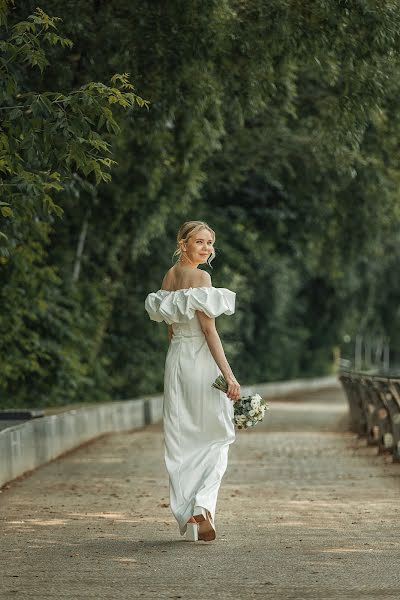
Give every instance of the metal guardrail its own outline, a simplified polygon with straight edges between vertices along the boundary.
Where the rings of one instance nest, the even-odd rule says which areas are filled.
[[[352,430],[360,435],[366,437],[368,444],[378,446],[380,452],[391,452],[395,461],[400,462],[400,377],[362,372],[341,370],[339,374],[339,379],[345,391],[349,405]]]

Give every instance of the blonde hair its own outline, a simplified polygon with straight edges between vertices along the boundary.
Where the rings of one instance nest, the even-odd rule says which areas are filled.
[[[191,236],[196,235],[201,229],[205,228],[211,233],[213,240],[214,245],[216,236],[214,231],[206,222],[194,220],[183,223],[180,227],[178,231],[176,248],[172,257],[172,261],[176,255],[178,259],[175,263],[179,261],[181,257],[182,251],[181,246],[182,242],[186,242]],[[213,251],[212,255],[208,257],[207,263],[212,269],[211,262],[215,257],[215,251]]]

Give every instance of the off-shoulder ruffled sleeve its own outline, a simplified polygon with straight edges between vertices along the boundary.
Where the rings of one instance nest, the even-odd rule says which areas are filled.
[[[235,312],[235,305],[236,293],[226,288],[204,287],[195,287],[173,291],[161,290],[148,294],[145,301],[145,308],[149,315],[150,319],[159,322],[165,321],[168,324],[186,322],[194,318],[196,310],[202,310],[208,317],[215,318],[222,314],[231,315]]]

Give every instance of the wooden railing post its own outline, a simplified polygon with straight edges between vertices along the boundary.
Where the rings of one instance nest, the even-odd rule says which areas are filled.
[[[379,452],[388,452],[392,453],[394,461],[400,461],[400,378],[343,369],[338,375],[345,392],[349,405],[351,424],[351,429],[359,435],[366,438],[368,444],[378,446]]]

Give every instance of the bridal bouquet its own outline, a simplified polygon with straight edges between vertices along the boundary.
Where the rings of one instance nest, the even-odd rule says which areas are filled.
[[[265,400],[258,394],[251,396],[240,397],[240,400],[234,403],[234,415],[233,422],[238,429],[245,429],[253,426],[264,418],[265,412],[269,407]],[[228,388],[227,382],[221,374],[211,386],[226,393]]]

